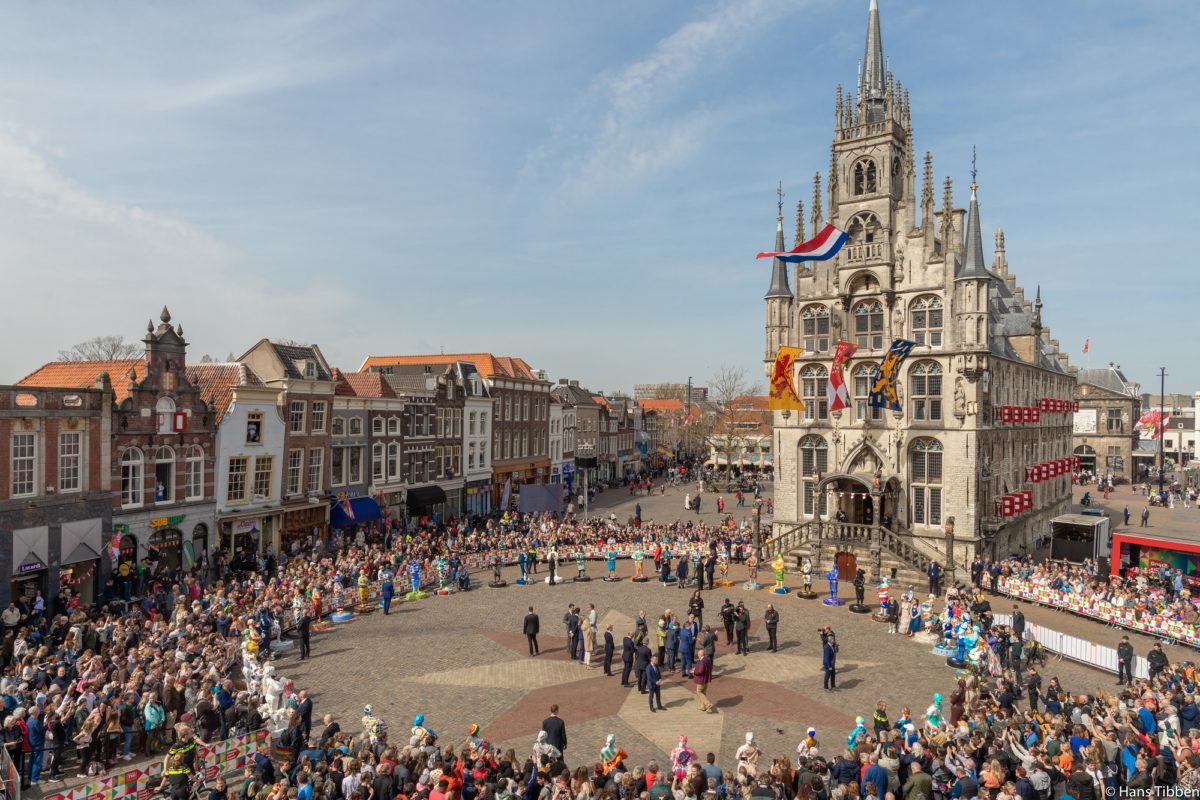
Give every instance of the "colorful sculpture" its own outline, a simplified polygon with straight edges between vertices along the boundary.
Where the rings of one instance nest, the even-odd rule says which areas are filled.
[[[838,585],[839,577],[838,568],[836,562],[826,574],[825,577],[829,585],[829,596],[822,601],[824,605],[837,606],[845,604],[838,596]]]
[[[804,592],[808,593],[812,593],[812,578],[813,566],[811,560],[806,555],[803,559],[801,568]]]
[[[640,545],[635,545],[631,557],[634,563],[635,573],[631,580],[638,582],[643,582],[648,580],[644,575],[644,570],[643,563],[645,555]]]
[[[785,561],[781,553],[770,563],[774,571],[775,583],[773,590],[775,594],[786,594],[788,589],[784,584],[784,575]]]

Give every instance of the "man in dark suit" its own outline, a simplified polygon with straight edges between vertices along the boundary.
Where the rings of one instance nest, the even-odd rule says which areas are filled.
[[[523,626],[523,631],[527,638],[529,653],[532,657],[538,655],[540,651],[537,640],[537,636],[540,631],[540,620],[532,606],[529,606],[529,613],[525,616]]]
[[[566,623],[568,636],[568,655],[571,660],[577,660],[576,656],[579,649],[580,640],[580,619],[575,607],[570,605],[566,619]]]
[[[1023,640],[1023,635],[1026,625],[1026,620],[1024,614],[1017,605],[1013,605],[1013,609],[1011,625],[1013,633],[1015,638]]]
[[[627,633],[623,639],[622,648],[623,667],[621,679],[621,686],[627,688],[630,686],[629,679],[633,669],[635,651],[635,647],[631,633]]]
[[[648,691],[648,699],[651,712],[656,712],[656,710],[666,710],[661,701],[661,684],[662,676],[658,664],[657,655],[653,655],[645,671],[645,680]]]
[[[311,733],[313,705],[312,700],[308,696],[307,690],[301,690],[298,695],[298,702],[296,710],[300,717],[300,725],[304,740],[307,740]]]
[[[777,640],[777,629],[779,621],[779,613],[769,602],[764,617],[764,622],[768,635],[769,640],[768,649],[773,652],[777,651],[778,647]]]
[[[637,645],[636,652],[635,667],[637,678],[637,685],[640,693],[646,693],[646,671],[651,659],[651,652],[644,640]]]
[[[306,660],[310,655],[311,619],[311,614],[306,613],[302,617],[297,626],[300,639],[300,660]]]
[[[748,655],[749,651],[748,644],[748,638],[750,622],[749,610],[745,607],[743,602],[739,602],[735,614],[735,624],[737,644],[737,653],[744,655]]]
[[[941,595],[941,566],[935,559],[929,565],[927,569],[928,585],[928,593],[936,597]]]
[[[606,628],[604,634],[604,674],[607,676],[612,676],[612,665],[615,649],[615,644],[612,631],[613,627],[610,623]]]
[[[704,565],[704,573],[707,579],[708,589],[711,590],[714,588],[714,576],[717,563],[717,559],[715,551],[710,551]],[[703,581],[701,581],[699,588],[703,589]]]
[[[542,724],[542,731],[546,732],[547,736],[547,742],[555,747],[561,752],[565,753],[567,745],[567,735],[565,724],[562,719],[558,717],[558,704],[552,704],[550,708],[550,716],[545,719]]]
[[[824,673],[823,685],[823,689],[827,691],[832,691],[836,690],[836,658],[837,654],[836,643],[831,635],[823,635],[824,642],[823,645],[822,665]]]

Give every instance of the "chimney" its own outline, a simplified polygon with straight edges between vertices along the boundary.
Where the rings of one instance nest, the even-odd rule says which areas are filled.
[[[564,386],[568,385],[568,379],[564,378],[559,378],[558,380],[558,384]]]
[[[569,381],[569,385],[573,387],[579,387],[579,384],[580,385],[578,380],[573,379]]]

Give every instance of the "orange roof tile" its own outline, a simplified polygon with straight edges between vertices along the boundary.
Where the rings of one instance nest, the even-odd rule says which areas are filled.
[[[679,411],[683,411],[683,401],[676,398],[666,398],[664,399],[648,399],[636,401],[636,404],[643,409],[649,411],[664,412]]]
[[[393,356],[367,356],[360,369],[365,371],[375,367],[409,365],[437,365],[463,361],[473,363],[480,374],[486,377],[499,376],[535,380],[532,368],[521,358],[504,356],[498,357],[488,353],[468,353],[460,354],[405,355]]]
[[[366,372],[346,373],[335,370],[335,375],[339,380],[337,394],[344,394],[341,387],[346,386],[354,396],[368,398],[397,398],[396,394],[381,372]]]
[[[101,372],[107,372],[114,390],[114,402],[118,404],[129,396],[129,373],[133,369],[136,382],[144,379],[146,372],[145,361],[141,359],[130,359],[126,360],[100,361],[50,362],[20,380],[17,385],[46,388],[91,388]]]
[[[241,385],[250,386],[263,386],[262,382],[249,366],[236,362],[225,363],[201,363],[187,366],[188,380],[199,389],[202,397],[208,406],[214,410],[218,424],[225,415],[233,399],[234,387]]]

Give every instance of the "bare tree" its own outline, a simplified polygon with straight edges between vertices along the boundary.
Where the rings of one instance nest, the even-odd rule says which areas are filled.
[[[745,445],[745,432],[739,428],[739,412],[737,400],[749,394],[752,386],[744,367],[722,365],[709,381],[709,398],[717,406],[716,410],[703,421],[705,438],[714,453],[725,458],[727,464],[731,467]]]
[[[202,355],[198,363],[214,363],[215,359],[211,355],[206,353],[206,354]]]
[[[144,352],[141,344],[137,342],[128,342],[120,335],[98,336],[75,345],[67,350],[60,350],[58,356],[61,361],[105,361],[126,360],[136,358]]]
[[[659,384],[655,387],[654,394],[654,399],[677,399],[681,401],[685,400],[687,392],[687,384],[668,383],[666,384]]]

